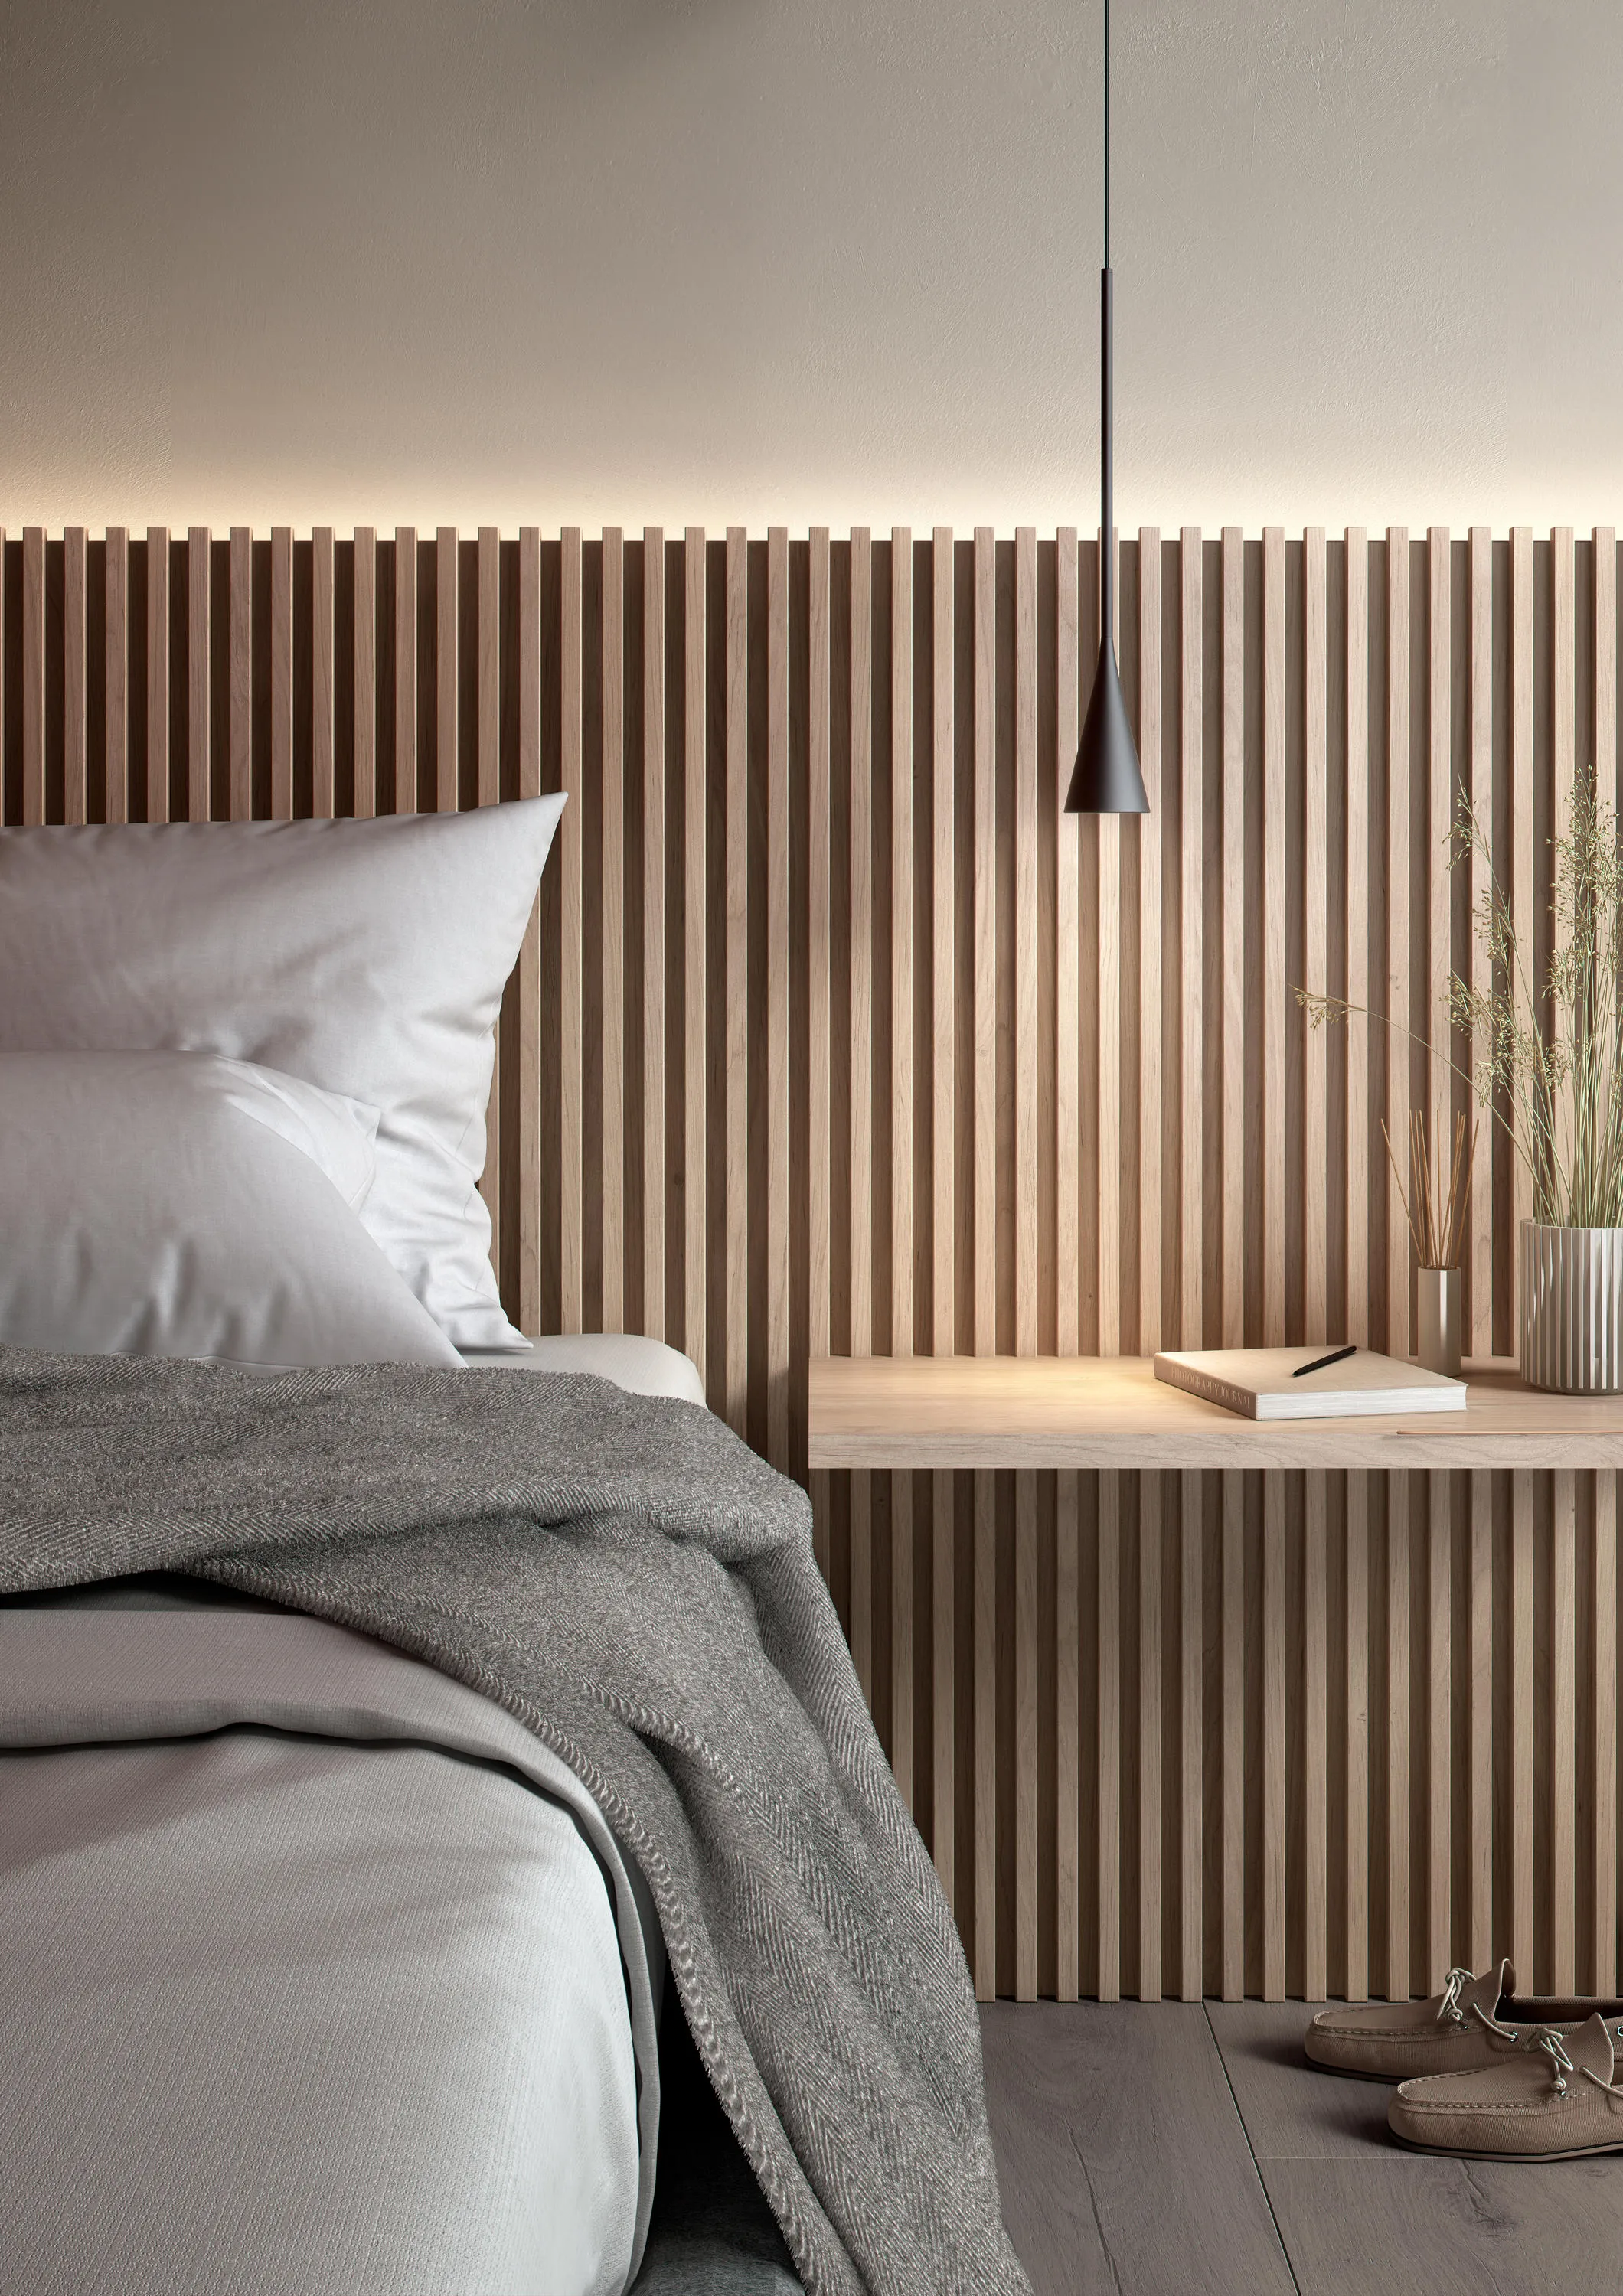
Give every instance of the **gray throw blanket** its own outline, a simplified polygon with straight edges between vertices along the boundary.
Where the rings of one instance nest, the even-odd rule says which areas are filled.
[[[56,1357],[0,1349],[0,1586],[14,1593],[158,1569],[200,1574],[378,1636],[503,1704],[573,1768],[647,1874],[663,1922],[671,1967],[700,2056],[812,2294],[1026,2291],[1001,2220],[971,1987],[947,1906],[885,1762],[812,1554],[805,1497],[698,1407],[628,1395],[597,1379],[372,1366],[301,1372],[263,1382],[211,1366],[131,1357]]]

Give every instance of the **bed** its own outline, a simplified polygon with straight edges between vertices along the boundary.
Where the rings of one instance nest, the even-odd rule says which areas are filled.
[[[0,832],[0,2296],[670,2296],[690,2291],[1024,2286],[999,2225],[967,1972],[931,1870],[890,1782],[811,1554],[803,1500],[709,1415],[695,1365],[660,1341],[614,1333],[523,1339],[501,1312],[479,1189],[494,1018],[559,813],[550,799],[430,820]]]

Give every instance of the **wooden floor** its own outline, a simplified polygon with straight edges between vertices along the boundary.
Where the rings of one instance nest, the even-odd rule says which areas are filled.
[[[1615,2296],[1623,2289],[1623,2156],[1543,2167],[1460,2162],[1400,2152],[1386,2135],[1387,2087],[1314,2073],[1300,2056],[1303,2004],[991,2005],[982,2008],[989,2098],[1009,2228],[1039,2296]]]

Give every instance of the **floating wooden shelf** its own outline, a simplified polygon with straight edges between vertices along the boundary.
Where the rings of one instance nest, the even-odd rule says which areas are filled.
[[[1623,1397],[1592,1398],[1554,1396],[1528,1387],[1512,1372],[1466,1367],[1470,1398],[1461,1413],[1254,1423],[1156,1379],[1149,1358],[934,1357],[818,1357],[810,1365],[809,1464],[814,1469],[1365,1469],[1385,1472],[1412,1468],[1594,1469],[1623,1467]]]

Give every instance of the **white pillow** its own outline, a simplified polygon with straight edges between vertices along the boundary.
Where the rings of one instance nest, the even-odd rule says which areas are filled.
[[[489,1259],[490,1223],[477,1185],[483,1165],[495,1021],[564,801],[551,796],[453,814],[354,821],[29,828],[0,831],[0,1051],[197,1049],[256,1063],[365,1103],[378,1111],[375,1180],[359,1212],[368,1232],[452,1342],[464,1348],[523,1345],[502,1312]]]
[[[0,1342],[62,1353],[133,1353],[209,1358],[266,1368],[376,1360],[456,1366],[461,1359],[364,1229],[344,1197],[367,1194],[373,1152],[351,1104],[296,1079],[202,1054],[0,1054]]]

